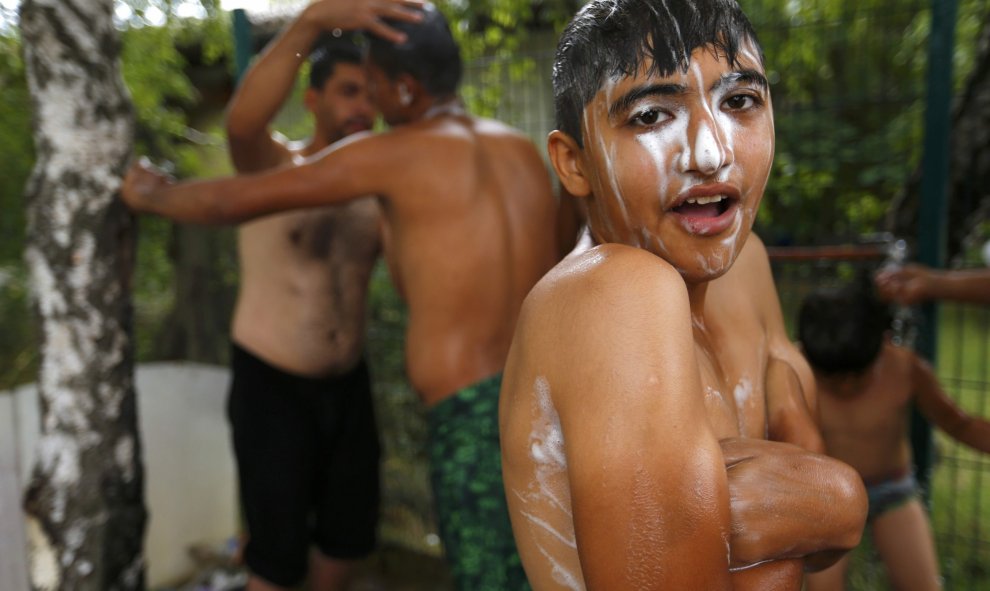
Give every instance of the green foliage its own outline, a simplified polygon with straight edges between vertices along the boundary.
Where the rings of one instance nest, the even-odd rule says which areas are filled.
[[[219,10],[219,0],[204,0],[177,2],[158,0],[129,0],[116,5],[122,44],[122,73],[133,98],[138,124],[137,150],[158,160],[173,162],[178,175],[206,174],[199,152],[202,143],[223,145],[221,138],[193,132],[188,126],[186,110],[195,104],[198,95],[185,75],[186,60],[179,48],[206,63],[216,62],[232,52],[227,15]],[[0,325],[5,329],[0,348],[0,390],[33,378],[36,360],[32,318],[29,310],[27,276],[22,259],[25,207],[22,194],[34,161],[29,98],[15,13],[5,7],[0,14],[0,150]],[[173,225],[164,220],[142,217],[135,282],[136,319],[146,327],[137,331],[139,357],[145,357],[151,348],[152,325],[171,307],[172,262],[169,256]],[[196,8],[202,18],[178,18],[179,12]],[[154,27],[152,16],[157,13],[164,19]],[[225,268],[226,281],[233,283],[232,272]]]
[[[506,87],[506,82],[519,85],[536,74],[535,64],[532,59],[518,55],[533,30],[562,25],[580,5],[572,0],[545,0],[538,2],[527,0],[451,0],[438,3],[438,7],[449,20],[455,38],[460,45],[465,63],[485,64],[476,81],[462,87],[462,96],[471,112],[483,116],[494,116]]]
[[[156,158],[173,161],[180,157],[181,147],[189,144],[190,135],[186,111],[199,97],[185,74],[186,59],[180,49],[201,54],[203,64],[214,63],[232,54],[232,43],[228,20],[219,9],[219,0],[200,0],[198,4],[206,18],[201,19],[179,18],[175,16],[176,3],[169,0],[130,0],[131,15],[122,23],[121,35],[123,44],[122,65],[124,79],[131,91],[138,123],[138,151]],[[153,27],[146,16],[153,11],[165,15],[165,22]]]
[[[10,265],[19,264],[24,237],[25,211],[22,195],[34,158],[30,119],[28,115],[30,108],[24,68],[20,52],[20,40],[15,31],[9,35],[0,37],[0,106],[0,163],[0,269]]]
[[[930,10],[930,0],[742,0],[764,47],[772,87],[778,136],[776,159],[758,222],[760,231],[769,242],[792,243],[831,242],[878,230],[889,205],[918,165],[921,156]],[[960,14],[955,56],[957,89],[973,67],[976,37],[989,9],[985,0],[959,0]]]
[[[26,270],[23,265],[0,266],[0,324],[3,328],[3,338],[0,338],[0,391],[34,379],[38,358],[38,349],[34,337],[33,316],[25,312],[29,309],[29,291]]]

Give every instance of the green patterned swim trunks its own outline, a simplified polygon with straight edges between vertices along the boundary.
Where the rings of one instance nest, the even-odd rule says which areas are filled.
[[[502,478],[498,430],[498,403],[501,379],[500,374],[465,388],[433,407],[429,413],[430,459],[431,478],[442,542],[457,588],[461,591],[510,591],[530,589],[515,545],[508,514]]]

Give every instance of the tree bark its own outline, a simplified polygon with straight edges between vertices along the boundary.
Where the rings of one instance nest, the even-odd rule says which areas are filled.
[[[230,313],[235,303],[236,289],[229,279],[225,279],[225,266],[232,270],[236,268],[236,259],[230,254],[236,247],[233,233],[229,230],[174,223],[170,247],[170,256],[174,269],[175,302],[155,340],[154,359],[180,359],[222,365],[229,361],[230,338]]]
[[[24,0],[19,13],[33,114],[33,133],[38,157],[26,190],[28,229],[25,256],[31,275],[35,310],[38,314],[41,356],[38,384],[42,422],[36,462],[24,501],[32,547],[31,578],[35,589],[107,590],[144,588],[144,562],[142,546],[146,515],[143,499],[143,471],[133,379],[132,314],[129,285],[134,253],[134,219],[115,197],[132,150],[133,112],[118,66],[119,42],[112,20],[113,0]]]

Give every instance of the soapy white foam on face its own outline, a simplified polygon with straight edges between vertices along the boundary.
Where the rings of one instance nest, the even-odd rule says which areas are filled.
[[[639,133],[636,138],[645,151],[651,155],[659,182],[658,191],[659,204],[662,209],[668,209],[678,195],[668,195],[672,173],[668,168],[667,152],[670,146],[678,146],[681,158],[690,161],[690,151],[688,133],[688,122],[689,116],[685,110],[680,109],[674,113],[672,121],[661,128],[647,133]]]
[[[622,217],[622,221],[626,232],[630,229],[630,222],[627,208],[615,172],[615,165],[616,157],[614,145],[610,147],[606,146],[603,135],[598,127],[598,118],[588,118],[588,110],[585,109],[585,126],[589,131],[593,130],[598,143],[599,150],[604,160],[605,170],[616,206]],[[607,109],[612,103],[618,78],[612,77],[604,82],[601,90],[604,94],[604,107],[597,108],[605,110],[605,117],[607,121]],[[616,229],[609,221],[609,231],[614,234]],[[635,238],[631,234],[628,238]]]
[[[726,124],[731,125],[731,121],[726,121],[725,117],[719,117],[721,113],[717,105],[719,96],[714,96],[711,103],[702,98],[700,102],[706,112],[707,119],[716,125],[716,129],[710,129],[707,123],[703,122],[699,127],[695,141],[695,160],[699,170],[710,174],[720,171],[726,159],[726,154],[719,137],[731,137],[731,133],[725,133]],[[698,93],[701,98],[706,96],[703,74],[700,67],[697,63],[692,63],[691,71],[695,78]]]
[[[707,173],[713,173],[720,170],[723,161],[721,148],[715,135],[709,127],[707,123],[702,123],[699,128],[695,138],[694,151],[696,155],[695,158],[699,171]]]

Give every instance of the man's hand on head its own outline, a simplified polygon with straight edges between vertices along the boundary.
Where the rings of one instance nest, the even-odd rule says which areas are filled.
[[[385,23],[383,19],[390,19],[411,22],[419,22],[422,18],[420,11],[425,5],[424,0],[320,0],[309,5],[302,16],[322,29],[329,30],[364,30],[395,43],[405,42],[405,35]]]
[[[175,178],[152,164],[150,160],[145,157],[141,157],[132,164],[125,177],[121,189],[121,198],[130,209],[137,211],[145,210],[149,195],[159,188],[170,186],[175,183]]]

